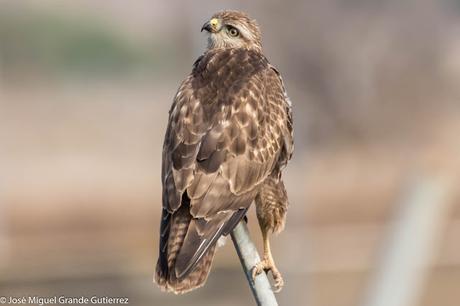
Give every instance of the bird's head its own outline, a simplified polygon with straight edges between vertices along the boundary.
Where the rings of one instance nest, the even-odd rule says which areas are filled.
[[[208,34],[208,49],[223,48],[244,48],[261,50],[261,35],[259,27],[255,20],[249,18],[249,16],[244,13],[236,11],[222,11],[213,15],[210,20],[205,23],[200,31],[206,31]]]

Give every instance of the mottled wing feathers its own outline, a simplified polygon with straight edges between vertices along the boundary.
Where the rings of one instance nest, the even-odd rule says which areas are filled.
[[[262,183],[271,173],[275,166],[284,166],[292,153],[292,128],[290,109],[281,79],[278,74],[259,51],[244,49],[210,50],[197,60],[192,73],[179,88],[170,112],[169,121],[164,143],[162,173],[164,215],[161,228],[164,235],[159,247],[165,251],[159,254],[169,260],[159,259],[167,278],[186,278],[193,274],[208,250],[222,233],[228,233],[240,219],[255,197]],[[178,214],[182,214],[187,205],[188,219],[174,218]],[[173,222],[181,219],[180,226]]]
[[[268,82],[271,85],[268,85],[268,100],[272,102],[276,107],[274,113],[276,113],[275,125],[279,126],[282,134],[283,143],[281,148],[280,155],[278,160],[279,170],[281,170],[286,166],[288,161],[291,159],[294,149],[293,129],[292,106],[291,101],[288,96],[282,79],[280,74],[276,68],[270,65],[272,72],[270,75]]]

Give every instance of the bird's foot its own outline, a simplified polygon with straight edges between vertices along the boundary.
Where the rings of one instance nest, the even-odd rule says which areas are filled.
[[[281,274],[275,265],[274,261],[268,258],[264,258],[264,259],[255,265],[252,270],[252,279],[255,280],[255,277],[264,271],[267,273],[271,270],[274,281],[274,292],[280,292],[282,288],[284,285],[284,281],[281,275]]]

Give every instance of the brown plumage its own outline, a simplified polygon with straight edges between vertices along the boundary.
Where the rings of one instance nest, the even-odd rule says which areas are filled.
[[[272,66],[261,52],[260,33],[257,24],[243,13],[231,11],[216,13],[203,27],[209,34],[208,50],[194,63],[192,72],[181,85],[175,97],[169,115],[169,121],[164,142],[162,172],[163,194],[163,207],[160,232],[159,258],[154,279],[162,289],[176,293],[183,293],[203,285],[209,273],[217,240],[222,235],[227,235],[244,216],[251,203],[256,200],[257,214],[264,237],[264,261],[253,269],[255,274],[271,269],[277,286],[282,286],[281,274],[277,279],[276,270],[268,246],[267,231],[278,232],[283,228],[287,206],[287,197],[281,177],[281,172],[292,155],[293,148],[291,106],[278,71]]]

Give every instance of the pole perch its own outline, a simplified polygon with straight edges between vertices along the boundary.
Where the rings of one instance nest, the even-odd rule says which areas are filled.
[[[250,238],[248,229],[245,221],[241,220],[231,233],[231,237],[241,263],[250,287],[258,306],[279,306],[273,292],[266,273],[261,273],[255,277],[255,280],[252,279],[252,269],[261,259],[254,244]]]
[[[397,217],[394,221],[385,248],[385,256],[381,258],[381,262],[372,280],[363,304],[365,306],[383,306],[387,305],[400,306],[415,305],[423,290],[435,252],[438,246],[443,228],[448,220],[449,212],[452,202],[449,198],[452,188],[452,183],[435,177],[421,177],[415,178],[400,205]]]

